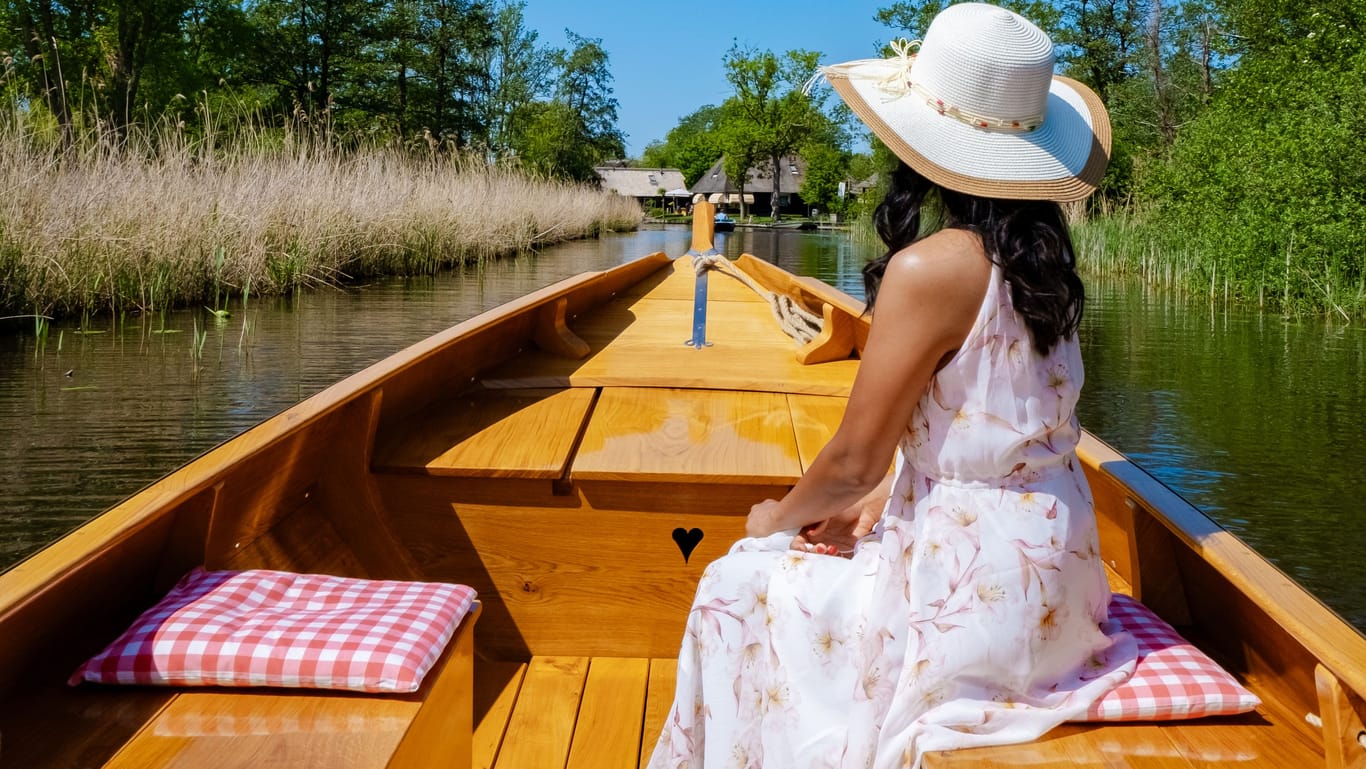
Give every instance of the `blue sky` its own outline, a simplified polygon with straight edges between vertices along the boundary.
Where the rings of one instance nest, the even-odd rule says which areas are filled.
[[[648,2],[620,0],[526,0],[526,25],[539,33],[541,43],[564,47],[566,27],[584,37],[600,38],[610,58],[615,96],[619,103],[619,127],[626,135],[628,154],[637,158],[647,143],[663,137],[681,117],[706,104],[720,104],[730,93],[721,59],[732,43],[780,52],[797,48],[820,51],[826,64],[876,55],[878,46],[892,37],[892,31],[872,20],[877,9],[893,1],[791,0],[786,1],[706,0]]]

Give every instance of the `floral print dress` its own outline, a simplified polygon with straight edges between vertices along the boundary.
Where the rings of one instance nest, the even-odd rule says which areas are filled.
[[[892,493],[878,524],[847,559],[788,550],[794,531],[741,541],[703,572],[686,628],[679,660],[675,701],[651,760],[651,768],[913,767],[926,751],[1027,741],[1086,712],[1089,705],[1132,674],[1136,652],[1133,640],[1107,623],[1108,588],[1101,561],[1091,495],[1074,452],[1080,434],[1074,410],[1083,378],[1077,339],[1060,340],[1046,356],[1036,355],[1024,320],[1013,309],[1008,286],[996,266],[972,330],[955,357],[935,375],[900,442]]]

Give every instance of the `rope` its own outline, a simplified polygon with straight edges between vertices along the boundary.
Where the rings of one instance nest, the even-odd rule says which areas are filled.
[[[694,254],[692,259],[695,272],[699,276],[709,269],[723,273],[742,282],[767,302],[775,318],[784,332],[802,346],[808,343],[819,335],[822,329],[823,319],[804,308],[788,295],[771,293],[737,268],[720,253],[712,252],[705,254]]]

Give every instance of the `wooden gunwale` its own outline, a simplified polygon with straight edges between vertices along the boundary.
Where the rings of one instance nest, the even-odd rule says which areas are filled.
[[[1115,479],[1137,499],[1143,500],[1184,545],[1213,566],[1243,594],[1252,598],[1279,624],[1296,636],[1313,656],[1319,660],[1345,684],[1358,692],[1366,691],[1366,637],[1352,629],[1339,616],[1241,540],[1217,524],[1183,498],[1092,434],[1086,432],[1077,453],[1084,463],[1092,464]]]
[[[61,576],[122,546],[134,534],[183,501],[217,484],[233,467],[290,436],[300,433],[323,417],[360,398],[365,397],[456,346],[466,338],[488,332],[491,327],[525,317],[528,323],[524,344],[531,334],[531,321],[537,308],[561,298],[568,298],[571,316],[602,299],[591,291],[597,282],[609,296],[669,264],[669,256],[656,253],[603,272],[585,273],[568,278],[483,313],[425,339],[338,382],[239,435],[227,440],[139,491],[64,537],[60,542],[31,556],[0,576],[0,624],[50,591],[62,590]],[[0,691],[7,687],[7,676],[0,670]],[[410,410],[423,404],[407,403]]]

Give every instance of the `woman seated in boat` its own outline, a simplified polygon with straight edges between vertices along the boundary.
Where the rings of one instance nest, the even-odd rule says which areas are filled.
[[[935,17],[920,48],[898,44],[896,57],[828,66],[822,72],[846,103],[901,160],[875,221],[889,251],[864,270],[872,325],[842,425],[801,481],[781,500],[757,504],[748,515],[747,536],[705,571],[690,614],[679,660],[677,697],[651,761],[651,767],[897,767],[918,765],[925,751],[1028,741],[1074,717],[1132,673],[1136,648],[1126,635],[1106,636],[1107,589],[1090,492],[1074,452],[1080,433],[1074,411],[1083,377],[1077,336],[1084,296],[1060,202],[1083,199],[1097,187],[1108,159],[1109,121],[1097,97],[1079,83],[1053,76],[1053,47],[1045,33],[1015,13],[984,4],[956,4]]]

